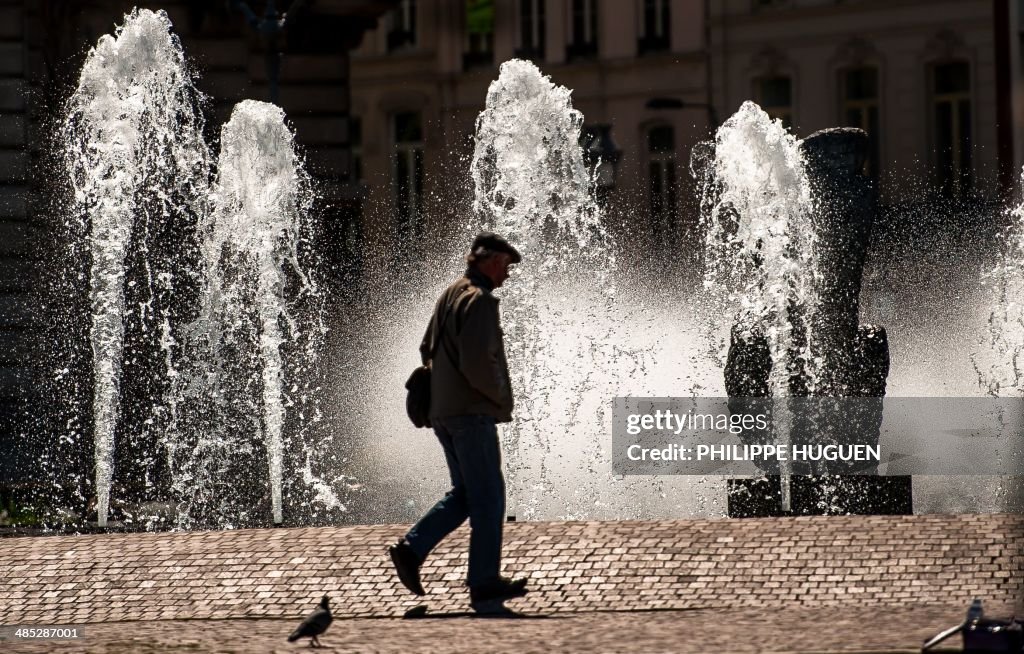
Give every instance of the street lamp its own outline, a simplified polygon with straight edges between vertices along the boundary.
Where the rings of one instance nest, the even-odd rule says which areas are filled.
[[[268,82],[268,93],[271,104],[279,104],[279,81],[281,62],[281,36],[286,30],[290,21],[289,18],[304,4],[306,0],[298,0],[292,3],[287,13],[279,14],[276,9],[274,0],[267,0],[264,15],[261,19],[249,6],[248,3],[241,0],[231,0],[231,7],[243,14],[247,23],[264,42],[265,50],[265,65]]]
[[[611,125],[605,124],[599,124],[585,129],[582,138],[584,155],[588,168],[594,169],[594,178],[599,202],[604,203],[617,184],[617,166],[622,153],[615,143],[611,136]]]

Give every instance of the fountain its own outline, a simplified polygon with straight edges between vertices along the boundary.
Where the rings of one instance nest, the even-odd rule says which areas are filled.
[[[504,234],[523,254],[527,274],[517,276],[503,293],[503,310],[509,361],[517,403],[513,422],[502,430],[510,478],[509,488],[516,488],[516,475],[534,463],[524,461],[524,449],[529,443],[550,450],[550,434],[567,418],[572,423],[588,383],[606,365],[595,345],[606,341],[609,334],[594,329],[581,334],[574,315],[600,298],[610,301],[615,297],[610,275],[615,268],[613,245],[603,227],[600,210],[593,197],[590,173],[585,167],[579,145],[583,115],[572,109],[569,90],[555,85],[530,62],[514,60],[502,64],[498,77],[488,89],[486,105],[477,120],[471,173],[475,190],[473,209],[478,226]],[[535,472],[540,487],[546,485],[545,461],[541,459]],[[575,343],[563,337],[575,331]]]
[[[203,242],[202,267],[206,281],[197,319],[183,330],[190,368],[175,393],[175,423],[165,444],[177,475],[175,489],[178,496],[188,498],[181,516],[237,516],[245,523],[263,484],[269,484],[272,522],[282,523],[286,409],[315,413],[315,366],[324,331],[321,315],[322,295],[313,276],[307,273],[312,225],[308,219],[313,199],[282,110],[274,105],[255,101],[239,102],[222,131],[217,180],[212,190],[212,209],[199,229]],[[317,480],[327,506],[341,506],[334,494]],[[267,460],[267,476],[252,475],[264,456]],[[241,479],[249,488],[241,493],[236,487]],[[234,472],[218,480],[220,472],[234,468]],[[290,348],[290,362],[286,360],[282,349]],[[285,389],[286,378],[292,380],[292,388]]]
[[[409,429],[397,393],[415,360],[417,344],[437,293],[460,272],[460,252],[481,227],[503,232],[525,254],[522,266],[499,292],[518,404],[514,423],[502,429],[509,477],[509,504],[520,518],[542,519],[647,517],[666,515],[721,515],[715,498],[726,495],[715,478],[614,476],[609,468],[607,413],[600,406],[613,396],[701,396],[781,394],[875,398],[890,385],[886,332],[859,323],[858,297],[875,207],[857,166],[864,137],[856,131],[825,132],[801,143],[753,105],[744,106],[730,124],[709,161],[727,168],[733,187],[723,186],[721,177],[708,180],[706,204],[720,209],[709,239],[711,282],[734,291],[729,299],[743,307],[745,320],[731,330],[739,344],[718,367],[709,362],[697,334],[702,316],[733,315],[719,306],[692,302],[680,281],[656,276],[656,282],[602,261],[615,253],[615,241],[600,231],[601,211],[586,194],[589,186],[572,143],[577,118],[566,90],[553,84],[531,64],[512,61],[504,65],[478,121],[473,165],[474,214],[450,240],[435,248],[415,274],[390,275],[380,281],[398,308],[359,304],[350,313],[367,316],[346,341],[346,369],[334,374],[335,405],[353,407],[355,416],[342,424],[364,432],[350,447],[375,502],[358,511],[361,520],[414,520],[443,488],[443,479],[428,487],[443,467],[431,435]],[[794,476],[790,509],[800,512],[908,511],[910,479],[823,478],[839,471],[826,468],[810,477]],[[757,488],[750,494],[778,508],[783,488],[777,480],[774,489]],[[867,410],[855,422],[877,434],[877,403],[866,401]],[[352,357],[351,351],[372,353],[370,358]],[[793,436],[804,435],[797,420]],[[894,486],[876,494],[877,484]],[[899,380],[907,379],[905,358]],[[592,251],[609,253],[588,260]]]
[[[778,121],[772,121],[756,104],[748,102],[719,128],[712,152],[706,145],[694,151],[693,168],[702,185],[707,257],[705,285],[740,308],[739,322],[732,329],[732,342],[751,343],[730,352],[730,361],[751,359],[745,368],[727,364],[726,385],[730,396],[776,395],[802,395],[815,390],[821,361],[811,344],[812,333],[809,315],[818,303],[818,232],[804,227],[810,223],[813,207],[812,192],[799,142]]]
[[[98,526],[106,526],[115,487],[123,504],[118,512],[125,521],[152,527],[167,516],[146,516],[146,503],[170,501],[176,525],[214,524],[221,527],[284,521],[284,502],[290,486],[293,514],[309,518],[313,501],[329,510],[343,509],[330,485],[323,481],[309,432],[320,419],[315,365],[323,337],[322,298],[312,271],[317,264],[310,245],[312,192],[279,107],[249,100],[238,105],[222,133],[216,183],[211,185],[212,156],[203,138],[202,100],[186,67],[184,53],[165,13],[134,9],[114,36],[103,36],[87,58],[77,90],[68,103],[65,143],[74,196],[71,220],[72,250],[88,252],[96,510]],[[259,512],[267,504],[269,521]]]
[[[979,386],[992,398],[1020,398],[1024,392],[1024,361],[1020,358],[1024,352],[1024,201],[1005,213],[1008,221],[999,231],[998,261],[981,276],[990,294],[990,310],[978,351],[973,352],[971,359]],[[994,488],[987,488],[983,491],[996,498],[1004,498],[1019,511],[1024,504],[1024,485],[1019,477],[995,478]]]
[[[879,398],[884,395],[890,360],[885,329],[858,323],[861,280],[875,211],[873,190],[861,174],[868,140],[861,130],[843,128],[824,130],[799,141],[749,101],[719,129],[713,151],[707,146],[695,153],[694,170],[702,179],[709,255],[708,285],[730,294],[741,313],[733,328],[725,372],[727,393],[734,398],[768,397],[852,397]],[[730,516],[773,512],[765,503],[777,496],[782,512],[910,512],[910,480],[906,477],[829,480],[828,476],[799,478],[801,502],[792,506],[790,469],[784,464],[777,479],[782,483],[777,492],[763,480],[733,480],[730,484]],[[849,425],[829,424],[800,415],[776,415],[783,443],[797,434],[839,441]],[[847,419],[877,437],[881,419],[881,402],[864,402],[856,419]],[[783,413],[807,404],[782,402],[774,406]],[[827,497],[817,497],[814,489],[828,487]]]
[[[416,273],[366,283],[391,292],[339,300],[344,318],[331,326],[346,351],[330,360],[330,379],[322,379],[318,357],[326,335],[312,239],[312,190],[279,107],[243,101],[222,131],[218,158],[203,142],[202,98],[193,86],[166,14],[136,11],[91,53],[65,123],[75,195],[72,250],[90,285],[92,426],[67,437],[94,434],[98,523],[105,524],[108,513],[148,528],[160,526],[145,504],[170,503],[174,527],[232,527],[322,520],[344,509],[338,497],[349,470],[359,469],[369,505],[358,519],[400,521],[420,513],[414,502],[435,492],[416,487],[442,469],[432,440],[411,435],[398,394],[437,291],[461,271],[460,250],[483,227],[505,234],[524,254],[524,263],[501,292],[506,339],[518,402],[514,422],[503,431],[511,506],[521,518],[609,518],[721,514],[714,497],[725,492],[706,478],[615,478],[609,461],[610,397],[631,395],[880,396],[886,391],[889,363],[886,330],[859,324],[858,300],[874,209],[870,189],[858,173],[864,135],[854,130],[825,131],[800,142],[749,103],[721,128],[714,150],[698,149],[693,162],[703,175],[710,286],[725,293],[719,305],[690,305],[682,280],[651,279],[617,266],[617,243],[608,232],[578,140],[584,117],[572,107],[569,90],[553,83],[528,61],[505,62],[477,122],[472,164],[472,207],[448,241],[408,268]],[[722,381],[696,334],[701,316],[720,314],[726,305],[739,307]],[[748,487],[749,495],[774,498],[800,512],[823,501],[794,481],[772,489]],[[319,398],[329,388],[337,415],[324,416]],[[781,482],[796,470],[777,470]]]
[[[183,52],[164,14],[142,11],[131,14],[115,36],[103,36],[87,57],[77,89],[68,104],[67,123],[68,160],[74,191],[74,220],[80,223],[79,233],[87,237],[91,260],[92,352],[94,374],[93,437],[95,452],[95,487],[99,525],[106,525],[113,472],[115,433],[134,434],[130,438],[145,448],[163,410],[159,402],[147,401],[131,416],[124,413],[126,344],[134,343],[137,349],[128,351],[130,363],[149,358],[143,365],[156,379],[156,393],[165,385],[170,371],[162,367],[152,344],[165,345],[174,311],[171,298],[187,280],[169,257],[161,261],[160,241],[173,234],[182,238],[185,252],[194,235],[196,217],[205,212],[210,161],[202,135],[203,124],[198,94],[185,68]]]
[[[1024,362],[1021,358],[1024,350],[1024,303],[1019,298],[1024,297],[1024,271],[1020,265],[1024,260],[1024,202],[1006,213],[1010,222],[1002,229],[1001,248],[998,262],[985,276],[991,287],[993,303],[993,308],[989,316],[982,351],[976,352],[972,358],[979,384],[988,395],[995,397],[1014,397],[1024,393]]]

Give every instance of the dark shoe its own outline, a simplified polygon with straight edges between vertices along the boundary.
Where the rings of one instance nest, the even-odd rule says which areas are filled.
[[[528,591],[526,587],[527,579],[523,578],[514,580],[506,577],[500,577],[495,580],[479,585],[470,587],[471,605],[495,601],[502,601],[525,596]]]
[[[396,545],[390,546],[388,550],[400,580],[405,587],[416,595],[422,596],[426,594],[420,580],[419,569],[422,562],[406,541],[402,539]]]

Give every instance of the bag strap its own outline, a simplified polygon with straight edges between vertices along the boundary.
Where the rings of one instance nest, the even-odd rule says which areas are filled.
[[[431,363],[435,356],[444,336],[444,326],[447,320],[448,315],[451,311],[451,307],[446,307],[446,311],[442,315],[438,324],[438,328],[434,344],[431,350],[429,360]]]
[[[442,346],[444,338],[444,327],[447,321],[448,315],[454,311],[454,306],[460,297],[471,290],[474,286],[470,286],[455,297],[451,303],[446,305],[445,310],[439,321],[435,343],[429,355],[431,364],[440,346]],[[444,347],[453,363],[456,363],[456,359],[447,347]],[[454,366],[458,371],[458,365]]]

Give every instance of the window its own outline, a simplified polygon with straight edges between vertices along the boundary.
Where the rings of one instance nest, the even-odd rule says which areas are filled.
[[[424,146],[421,114],[417,112],[402,112],[394,115],[392,121],[394,144],[393,184],[396,207],[397,230],[400,238],[421,236],[423,232],[422,199],[423,157]]]
[[[877,177],[879,166],[879,98],[878,69],[874,67],[862,67],[844,70],[840,72],[841,113],[840,120],[843,125],[862,129],[867,133],[869,145],[867,160],[865,166],[865,173],[873,177]]]
[[[356,181],[362,180],[362,134],[361,118],[353,116],[349,118],[350,136],[351,167],[349,174],[349,179]]]
[[[515,53],[517,57],[538,60],[543,59],[545,50],[545,0],[519,0],[519,30],[520,46]]]
[[[649,206],[652,231],[656,239],[664,239],[676,231],[676,202],[677,190],[674,131],[671,126],[657,126],[649,129],[646,136],[648,158],[649,188]]]
[[[400,0],[398,6],[389,13],[386,20],[388,28],[387,39],[387,48],[389,52],[395,51],[400,49],[414,47],[416,43],[416,0]]]
[[[493,65],[494,19],[494,0],[466,0],[466,30],[467,40],[463,60],[464,68]]]
[[[776,76],[763,78],[757,81],[756,88],[759,105],[772,119],[780,119],[787,128],[792,127],[792,86],[790,78],[786,76]]]
[[[670,45],[669,35],[670,31],[670,0],[641,0],[640,29],[640,37],[638,41],[638,50],[640,54],[669,50]]]
[[[594,56],[597,52],[597,30],[598,23],[597,4],[596,0],[572,0],[570,22],[570,38],[566,56],[569,60]]]
[[[932,100],[933,134],[935,149],[937,181],[940,192],[946,197],[959,197],[971,188],[972,147],[970,77],[968,62],[951,62],[933,66],[931,78]]]

